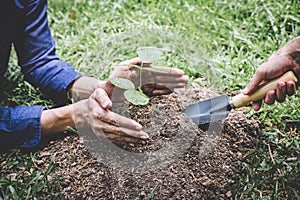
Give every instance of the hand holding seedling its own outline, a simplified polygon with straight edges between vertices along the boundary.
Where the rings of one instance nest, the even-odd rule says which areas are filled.
[[[299,79],[300,77],[300,37],[297,37],[289,42],[284,46],[280,49],[275,52],[262,64],[258,67],[255,74],[250,81],[243,93],[247,95],[255,92],[259,86],[261,84],[267,81],[278,77],[288,71],[292,70]],[[268,91],[265,97],[264,102],[268,104],[273,104],[276,100],[279,102],[285,101],[286,95],[293,95],[296,90],[296,83],[292,81],[286,82],[279,82],[277,85],[277,89]],[[254,102],[253,106],[254,110],[259,110],[263,101],[261,99],[260,101]]]
[[[135,58],[121,63],[117,66],[107,81],[114,85],[118,87],[113,90],[112,101],[117,101],[124,100],[123,96],[123,92],[126,99],[132,103],[138,105],[143,105],[147,104],[149,100],[147,96],[151,96],[169,94],[176,88],[180,88],[185,86],[189,79],[185,76],[183,71],[179,69],[166,67],[157,66],[151,65],[154,60],[159,58],[160,54],[156,52],[160,49],[152,47],[144,47],[149,52],[142,54],[144,53],[139,52],[139,58]],[[123,91],[125,88],[125,92]]]
[[[131,142],[142,142],[150,137],[146,133],[141,130],[142,126],[135,121],[119,115],[109,110],[112,105],[110,98],[115,101],[124,100],[124,96],[127,97],[135,103],[142,105],[149,103],[148,96],[157,95],[169,94],[176,88],[184,87],[188,79],[181,70],[173,68],[154,66],[144,57],[140,55],[145,62],[142,62],[140,58],[136,58],[123,62],[118,67],[117,65],[107,81],[101,81],[91,77],[86,77],[84,76],[76,80],[72,85],[70,89],[71,98],[79,102],[73,104],[74,124],[70,127],[74,127],[76,123],[76,128],[87,127],[91,128],[94,133],[100,137],[106,137],[114,141]],[[158,55],[152,52],[152,56],[158,57]]]

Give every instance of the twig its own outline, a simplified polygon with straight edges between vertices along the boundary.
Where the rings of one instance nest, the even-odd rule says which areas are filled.
[[[276,164],[271,151],[270,143],[268,143],[268,149],[270,157],[274,165]],[[277,168],[277,171],[281,174],[282,173],[280,169]]]
[[[274,164],[275,164],[275,160],[274,160],[271,150],[269,142],[268,144],[268,149],[270,157],[273,163]]]

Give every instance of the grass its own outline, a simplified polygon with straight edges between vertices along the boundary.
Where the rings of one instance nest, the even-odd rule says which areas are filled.
[[[161,62],[169,66],[183,69],[191,78],[189,85],[194,86],[198,84],[192,80],[203,78],[201,85],[218,88],[220,92],[230,94],[243,89],[255,71],[256,67],[266,59],[273,52],[300,33],[299,3],[295,0],[278,0],[234,1],[210,0],[164,1],[160,0],[152,1],[144,0],[136,1],[130,0],[108,1],[85,0],[71,1],[56,0],[49,2],[49,22],[57,44],[57,54],[63,59],[68,61],[79,71],[102,79],[106,78],[116,63],[137,56],[135,52],[138,46],[153,46],[165,48],[172,51]],[[256,114],[266,127],[261,131],[256,150],[244,159],[240,165],[240,170],[235,183],[238,187],[233,188],[233,199],[299,199],[300,193],[299,189],[300,165],[299,134],[298,129],[288,126],[292,120],[295,126],[300,118],[299,107],[299,93],[284,103],[271,106],[264,106],[260,112],[249,111],[249,116]],[[35,179],[39,173],[47,175],[48,169],[38,169],[36,173],[30,176],[21,173],[13,180],[5,177],[1,168],[1,197],[9,199],[16,197],[31,198],[41,193],[52,194],[51,181],[42,178]],[[31,105],[36,104],[51,105],[51,102],[43,100],[39,92],[22,80],[22,76],[17,68],[16,57],[12,56],[10,67],[7,77],[8,81],[12,82],[11,86],[6,88],[6,94],[2,105]],[[8,163],[16,169],[14,173],[21,168],[27,172],[35,168],[34,161],[35,153],[21,155],[17,152],[1,155],[1,162],[8,158]],[[42,189],[31,190],[33,181],[38,179]],[[21,158],[18,162],[14,161],[13,157]]]
[[[59,189],[59,185],[57,177],[49,175],[52,170],[54,165],[53,162],[54,157],[50,160],[47,168],[43,169],[39,168],[35,153],[23,154],[18,150],[15,151],[11,152],[1,155],[0,162],[1,170],[0,189],[0,199],[36,199],[40,198],[49,199],[58,198],[60,194]]]

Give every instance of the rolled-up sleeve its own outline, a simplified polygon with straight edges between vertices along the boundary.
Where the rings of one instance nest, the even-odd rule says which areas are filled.
[[[58,58],[55,53],[55,42],[52,36],[48,25],[47,14],[47,0],[32,0],[28,1],[18,0],[8,0],[4,2],[7,9],[5,13],[9,20],[9,24],[5,27],[9,28],[11,35],[7,34],[5,35],[14,45],[18,58],[18,63],[21,67],[25,79],[39,89],[49,98],[53,100],[56,104],[61,105],[67,102],[67,90],[71,83],[82,75],[75,71],[73,67]],[[32,147],[38,144],[41,138],[41,115],[45,107],[41,106],[19,106],[12,108],[0,108],[0,149],[6,149],[17,146],[22,147]]]
[[[17,146],[23,148],[29,148],[35,146],[40,143],[41,137],[41,127],[40,120],[41,114],[45,107],[41,106],[18,106],[13,108],[0,108],[0,149],[3,150]]]
[[[22,67],[22,71],[26,80],[41,90],[45,95],[56,103],[61,104],[65,103],[67,99],[67,90],[69,85],[77,78],[81,76],[81,74],[75,71],[73,67],[58,58],[55,53],[55,42],[52,36],[48,25],[47,14],[47,0],[37,0],[35,1],[23,1],[18,5],[18,9],[22,10],[18,23],[20,24],[16,29],[18,30],[16,35],[13,40],[13,42],[17,52],[19,65]]]

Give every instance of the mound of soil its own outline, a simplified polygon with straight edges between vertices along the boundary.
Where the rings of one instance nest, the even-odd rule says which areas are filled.
[[[246,118],[245,109],[233,110],[223,122],[212,124],[198,128],[183,112],[185,105],[216,96],[216,92],[203,88],[190,90],[177,90],[174,94],[151,98],[151,103],[144,107],[137,107],[127,104],[115,105],[113,110],[121,114],[135,119],[145,127],[145,132],[149,133],[151,140],[146,144],[115,144],[105,139],[98,138],[88,130],[79,131],[79,135],[69,134],[66,137],[54,140],[41,150],[38,156],[40,166],[45,167],[49,164],[49,160],[53,157],[54,167],[49,178],[57,179],[65,199],[145,199],[153,193],[154,199],[213,199],[217,197],[221,199],[231,198],[232,194],[230,190],[241,159],[255,148],[256,133],[260,124]]]

